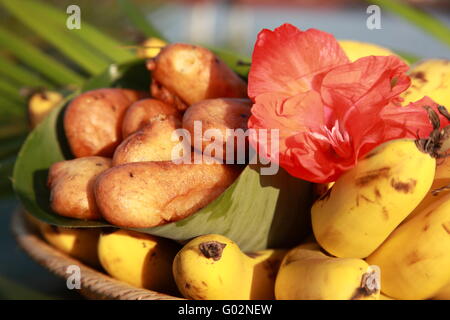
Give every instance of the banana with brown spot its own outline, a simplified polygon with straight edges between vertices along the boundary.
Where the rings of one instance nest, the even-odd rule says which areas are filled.
[[[450,107],[450,60],[446,59],[426,59],[412,66],[410,71],[411,85],[401,96],[405,99],[404,104],[417,101],[425,96],[429,97],[439,104]]]
[[[104,232],[100,237],[98,248],[98,252],[101,264],[106,271],[113,277],[119,280],[140,288],[144,288],[170,294],[176,294],[176,286],[173,279],[171,268],[174,258],[179,248],[177,244],[167,239],[127,230],[116,230],[112,232]]]
[[[367,259],[368,263],[378,264],[382,271],[383,292],[391,297],[399,299],[428,299],[443,294],[444,287],[450,283],[450,194],[445,195],[437,204],[433,204],[397,228],[381,246],[371,255]]]
[[[33,219],[37,225],[42,235],[49,244],[61,251],[71,256],[92,267],[96,268],[100,267],[100,264],[97,252],[97,248],[99,237],[101,230],[100,228],[64,228],[51,225],[40,221],[36,219]]]
[[[433,296],[433,299],[436,300],[450,300],[450,282],[444,286],[444,287],[440,289],[438,293]]]
[[[212,234],[198,237],[187,243],[175,258],[173,266],[173,274],[178,287],[184,297],[197,300],[262,300],[274,298],[274,284],[277,271],[286,250],[265,250],[246,255],[242,252],[236,243],[221,235]]]
[[[319,246],[315,243],[308,243],[297,247],[288,252],[281,265],[277,276],[275,288],[275,295],[277,299],[284,300],[378,300],[380,293],[380,274],[378,268],[374,266],[369,266],[363,259],[349,258],[337,258],[328,256],[321,251]]]
[[[328,193],[315,202],[312,208],[312,223],[314,234],[319,244],[327,251],[333,255],[339,257],[364,258],[370,255],[389,235],[415,208],[425,196],[433,182],[436,162],[431,156],[419,150],[414,140],[401,139],[382,144],[364,157],[355,167],[348,171],[339,178]]]

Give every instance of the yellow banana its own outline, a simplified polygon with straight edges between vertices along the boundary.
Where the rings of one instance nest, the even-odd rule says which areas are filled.
[[[429,191],[424,198],[420,203],[407,217],[402,223],[405,223],[414,217],[425,209],[431,206],[434,206],[438,204],[440,199],[444,197],[448,194],[448,191],[444,191],[434,194],[433,191],[449,185],[450,183],[450,179],[435,179]]]
[[[374,44],[349,40],[339,40],[339,44],[344,51],[351,62],[358,60],[360,58],[373,55],[376,56],[383,56],[396,55],[395,53],[388,49]]]
[[[102,233],[100,237],[98,248],[99,258],[102,266],[112,277],[138,287],[171,294],[176,293],[176,289],[171,270],[173,259],[178,250],[178,246],[169,240],[149,235],[127,230],[117,230],[111,233]]]
[[[100,265],[97,253],[97,246],[100,232],[100,228],[63,228],[44,223],[35,219],[35,222],[38,226],[42,235],[48,243],[65,253],[93,267],[98,268]]]
[[[328,192],[328,191],[334,184],[334,182],[329,182],[331,183],[327,183],[313,184],[313,198],[314,200],[319,198],[323,196],[324,194]]]
[[[371,255],[367,258],[367,262],[379,265],[382,271],[383,293],[398,299],[427,299],[436,295],[450,280],[450,193],[445,196],[437,204],[427,208],[397,228],[381,246]]]
[[[224,236],[212,234],[198,237],[187,243],[174,259],[173,272],[178,288],[184,297],[199,300],[206,300],[237,299],[241,300],[256,299],[274,299],[274,284],[279,265],[286,251],[282,250],[264,250],[248,255],[244,254],[234,242]]]
[[[341,176],[327,194],[323,196],[314,203],[312,209],[312,221],[313,231],[318,243],[328,252],[338,257],[351,257],[364,258],[371,254],[389,235],[413,210],[425,196],[431,186],[434,177],[436,161],[429,155],[420,151],[413,140],[400,139],[388,142],[381,145],[372,151],[353,168]]]
[[[444,59],[426,59],[412,66],[410,71],[411,81],[411,87],[403,93],[402,96],[405,100],[405,104],[419,100],[424,96],[428,96],[433,99],[437,103],[446,106],[450,106],[450,60]]]
[[[166,42],[158,38],[152,37],[150,37],[140,44],[141,48],[140,46],[137,51],[137,55],[139,58],[143,58],[148,59],[156,57],[164,46],[168,45],[167,44]]]
[[[382,293],[380,293],[379,301],[380,300],[397,300],[395,299],[385,295]]]
[[[450,181],[450,159],[446,159],[448,158],[441,160],[437,164],[435,176],[435,180],[441,180]]]
[[[46,90],[47,91],[40,91],[35,93],[29,98],[28,103],[28,115],[30,123],[33,128],[44,119],[47,114],[63,100],[63,96],[59,92]]]
[[[416,208],[408,216],[403,223],[409,220],[421,212],[426,208],[433,204],[437,204],[441,198],[450,192],[450,160],[446,159],[444,160],[439,160],[437,164],[436,169],[434,180],[432,185],[430,189],[424,198]],[[439,192],[433,192],[438,190],[442,190]],[[448,189],[445,187],[449,187]]]
[[[380,291],[379,270],[373,266],[369,266],[363,259],[349,258],[337,258],[328,256],[321,252],[319,246],[314,243],[301,245],[289,251],[283,260],[276,279],[275,290],[276,299],[287,300],[371,300],[379,298]]]
[[[434,295],[433,299],[436,300],[450,300],[450,282],[444,286],[444,287],[439,290],[437,294]]]

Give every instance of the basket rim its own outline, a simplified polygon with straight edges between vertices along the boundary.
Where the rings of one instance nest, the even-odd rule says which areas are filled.
[[[81,275],[81,289],[78,290],[80,294],[90,299],[133,300],[183,300],[182,298],[176,297],[150,290],[136,287],[120,281],[90,267],[51,246],[41,238],[37,230],[25,217],[26,211],[20,207],[15,210],[12,216],[11,225],[11,229],[16,241],[23,250],[35,261],[56,275],[67,280],[69,275],[66,271],[69,266],[77,265],[80,269]]]

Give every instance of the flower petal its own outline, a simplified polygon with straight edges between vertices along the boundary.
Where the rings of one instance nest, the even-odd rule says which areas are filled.
[[[344,159],[337,156],[330,142],[316,137],[306,132],[301,133],[286,140],[287,149],[279,155],[280,161],[280,165],[292,175],[305,180],[317,183],[324,183],[334,181],[343,173],[354,166],[356,160],[350,153],[346,159]]]
[[[259,95],[251,109],[252,117],[258,119],[258,123],[269,129],[280,129],[282,136],[291,136],[299,132],[322,127],[324,124],[323,105],[320,97],[318,93],[313,91],[303,93],[299,93],[291,97],[285,97],[284,95],[277,93]]]
[[[336,66],[350,62],[333,35],[314,29],[303,31],[289,24],[285,24],[272,31],[265,29],[260,32],[256,41],[252,57],[252,64],[249,76],[248,95],[253,99],[258,95],[270,92],[277,92],[289,95],[310,90],[314,76]]]
[[[258,36],[253,55],[253,60],[249,76],[249,95],[255,102],[252,108],[252,114],[247,127],[258,130],[250,134],[250,142],[261,155],[278,163],[292,175],[302,179],[318,183],[335,181],[341,174],[350,169],[369,151],[383,143],[394,139],[428,137],[433,128],[427,113],[423,106],[427,105],[437,111],[437,104],[427,97],[405,107],[400,106],[402,101],[399,95],[409,87],[410,80],[406,73],[408,66],[396,56],[373,56],[361,58],[351,64],[332,35],[313,29],[303,32],[291,25],[286,24],[272,31],[264,29]],[[448,125],[450,121],[440,114],[441,128]]]
[[[382,108],[392,102],[397,102],[398,95],[409,87],[410,83],[410,78],[404,73],[408,70],[408,66],[396,56],[370,56],[359,59],[355,62],[340,66],[335,68],[326,74],[323,79],[321,85],[321,95],[326,105],[332,108],[336,118],[342,121],[344,126],[348,121],[353,122],[353,120],[363,114],[376,117],[380,112]],[[333,118],[329,122],[333,122],[337,119]],[[347,119],[353,114],[353,119]]]
[[[383,108],[379,117],[370,130],[366,131],[363,138],[358,145],[355,153],[359,159],[379,144],[392,140],[408,138],[412,139],[429,137],[433,127],[424,106],[429,106],[439,115],[441,128],[447,126],[450,122],[438,112],[437,105],[430,97],[425,97],[420,100],[404,107],[396,105],[392,103]]]
[[[390,105],[383,109],[381,116],[382,118],[392,131],[401,129],[405,131],[404,136],[406,137],[415,138],[419,137],[424,138],[428,137],[433,129],[433,127],[426,111],[423,107],[427,106],[431,107],[439,116],[440,120],[440,128],[443,128],[450,124],[449,120],[439,113],[437,103],[427,96],[415,102],[408,104],[407,106],[401,107]],[[392,136],[396,134],[392,132],[387,134]]]
[[[381,124],[379,123],[381,110],[387,105],[398,102],[398,95],[410,86],[410,79],[405,73],[409,67],[396,56],[370,56],[359,59],[355,62],[334,68],[324,76],[321,86],[321,95],[324,102],[331,111],[331,116],[328,120],[328,126],[338,120],[351,137],[355,148],[354,152],[358,156],[361,145],[366,144],[369,138],[379,142],[383,139],[383,133],[378,131]],[[374,135],[380,136],[374,139]]]
[[[248,123],[248,127],[256,130],[265,129],[269,130],[266,136],[261,139],[261,136],[257,134],[250,135],[250,142],[254,148],[266,157],[278,163],[279,153],[283,153],[287,148],[286,143],[287,139],[311,128],[316,128],[323,127],[323,106],[319,95],[314,90],[306,93],[301,93],[289,98],[279,93],[267,94],[263,94],[257,97],[256,101],[251,110],[252,114]],[[277,141],[272,141],[272,137],[270,130],[278,130]],[[273,143],[277,143],[276,154],[272,154],[270,150],[274,150]]]

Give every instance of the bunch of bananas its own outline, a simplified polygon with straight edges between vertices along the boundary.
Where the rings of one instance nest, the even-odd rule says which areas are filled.
[[[422,151],[414,141],[405,139],[387,142],[373,150],[353,168],[340,177],[333,185],[324,186],[324,191],[311,208],[312,234],[303,244],[289,250],[274,249],[244,254],[233,241],[223,236],[214,234],[200,236],[181,246],[166,239],[124,230],[100,231],[93,229],[64,229],[39,223],[43,235],[52,245],[92,266],[100,266],[113,277],[136,286],[195,299],[435,299],[450,299],[450,193],[446,192],[450,183],[450,160],[439,160]],[[405,101],[415,101],[427,95],[439,104],[450,106],[450,60],[426,60],[411,67],[412,86],[404,94]],[[340,43],[352,61],[371,54],[390,55],[392,51],[372,45],[345,41]],[[441,148],[450,149],[445,140]]]

